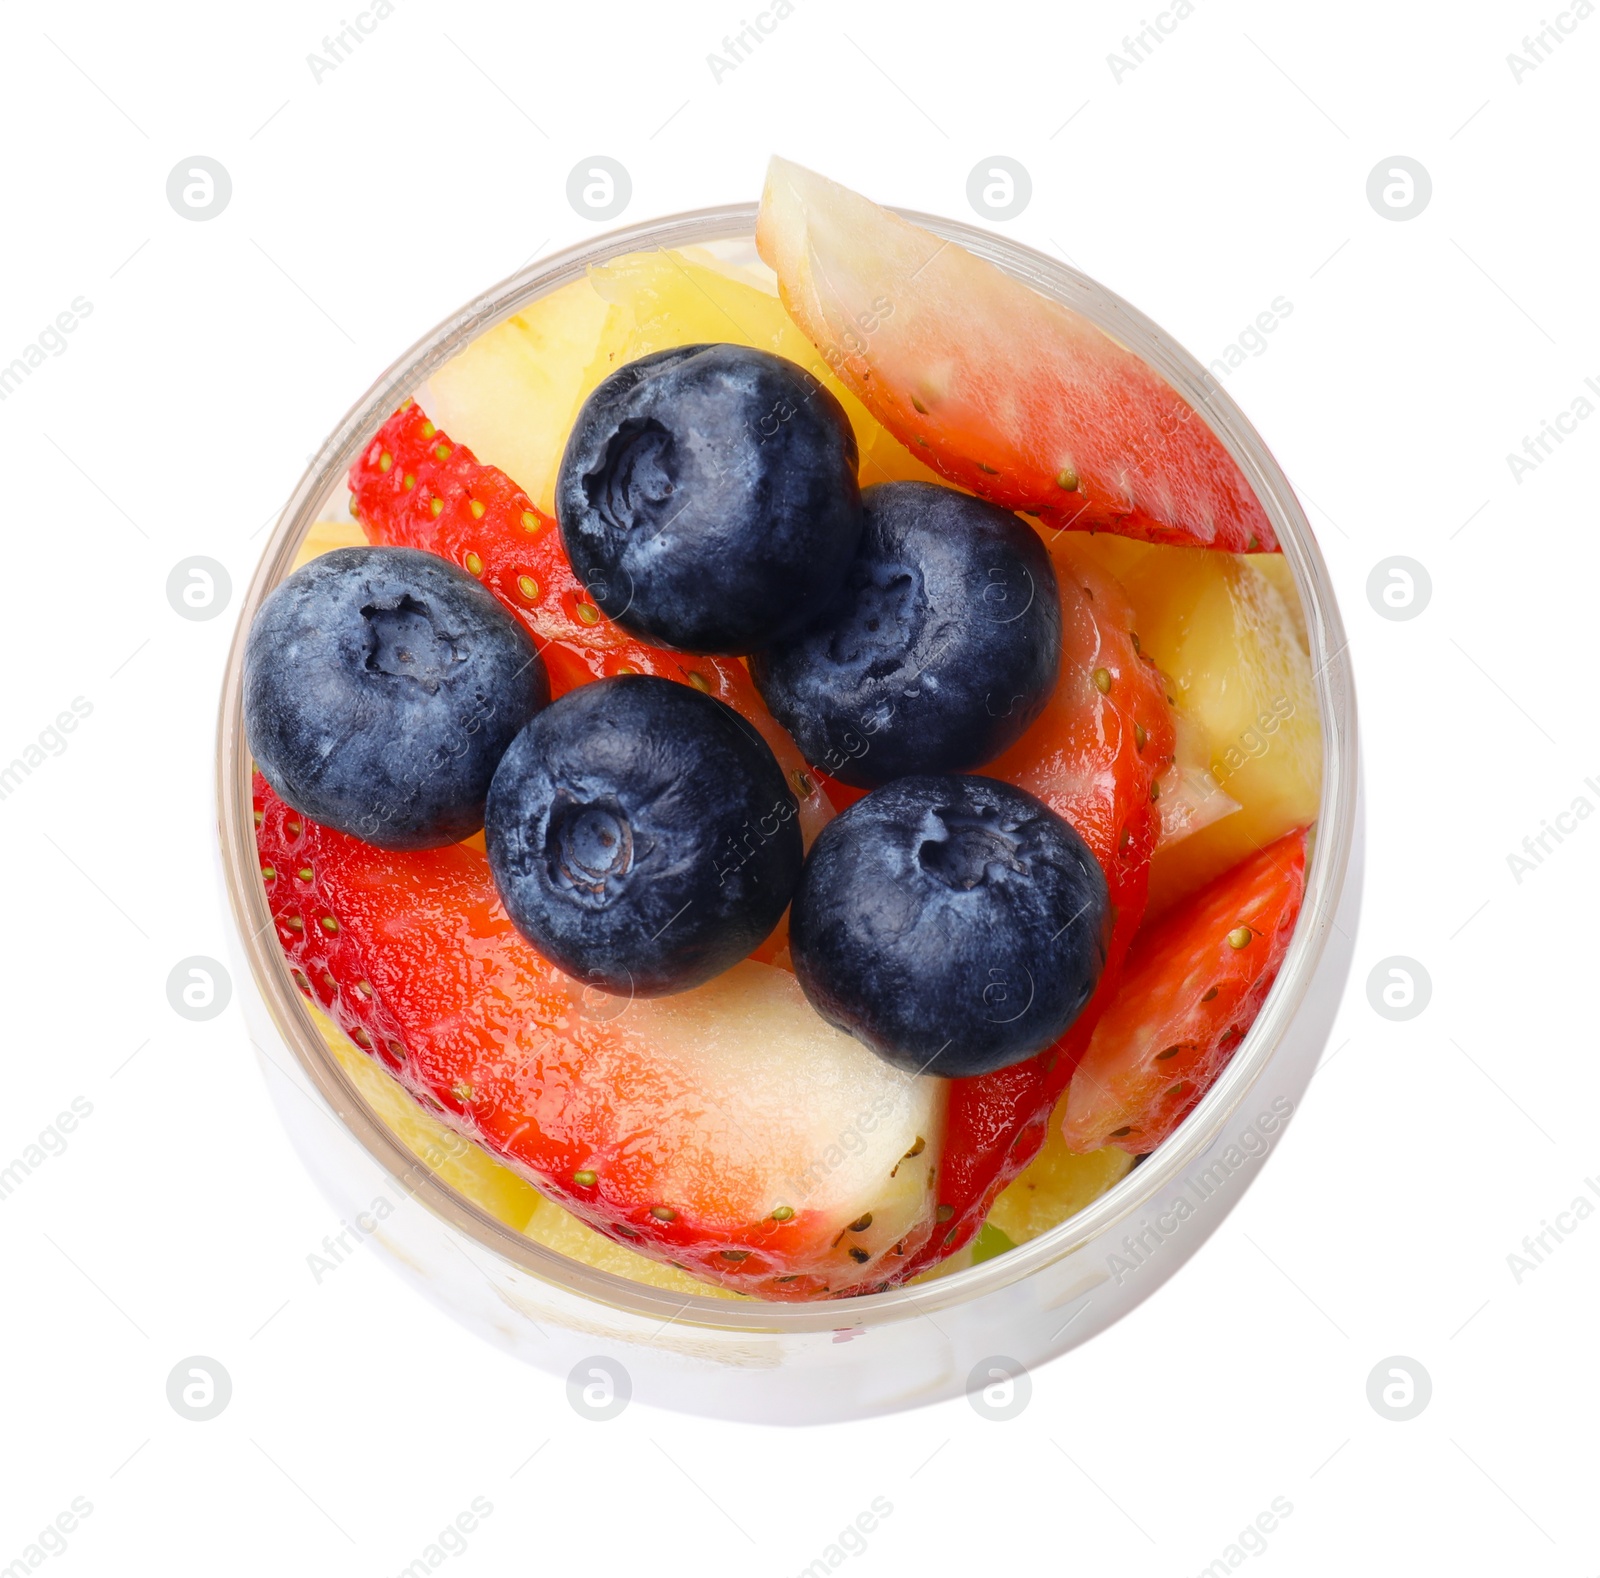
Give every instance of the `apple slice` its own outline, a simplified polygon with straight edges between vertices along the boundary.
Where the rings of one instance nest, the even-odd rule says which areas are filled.
[[[1201,416],[1149,366],[1082,316],[1037,293],[954,242],[943,241],[859,195],[786,160],[771,161],[757,225],[758,250],[778,276],[782,301],[837,374],[891,433],[948,479],[1005,507],[1037,515],[1051,527],[1110,531],[1147,541],[1248,551],[1277,549],[1271,525],[1236,463]]]

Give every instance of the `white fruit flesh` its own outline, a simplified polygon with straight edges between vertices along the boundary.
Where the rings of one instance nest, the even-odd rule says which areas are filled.
[[[884,1256],[931,1225],[947,1085],[940,1080],[902,1075],[815,1016],[788,972],[747,962],[690,994],[629,1005],[624,1012],[631,1034],[646,1039],[655,1059],[647,1079],[658,1088],[676,1086],[697,1093],[641,1132],[611,1137],[624,1150],[648,1149],[659,1161],[660,1198],[689,1203],[706,1226],[720,1215],[734,1228],[787,1204],[801,1218],[796,1225],[818,1248],[810,1263],[836,1291],[880,1279],[894,1269]],[[537,1190],[520,1174],[421,1109],[408,1092],[315,1007],[307,1007],[328,1045],[378,1118],[437,1176],[512,1228],[586,1263],[678,1291],[705,1291],[706,1283],[603,1237]],[[846,1231],[870,1213],[868,1227]]]
[[[884,1275],[891,1267],[876,1263],[902,1239],[922,1233],[931,1222],[947,1092],[946,1081],[899,1072],[815,1014],[789,972],[747,960],[692,992],[631,1004],[616,1025],[647,1048],[651,1082],[683,1093],[664,1129],[614,1138],[614,1146],[648,1148],[660,1199],[688,1202],[701,1225],[736,1230],[786,1205],[802,1220],[807,1237],[827,1252],[830,1286],[846,1286]],[[872,1222],[837,1246],[833,1239],[870,1213]],[[851,1247],[867,1252],[866,1262],[848,1254]]]

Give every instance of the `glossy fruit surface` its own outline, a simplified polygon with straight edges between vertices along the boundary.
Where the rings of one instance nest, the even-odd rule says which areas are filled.
[[[1088,848],[1065,820],[1011,784],[973,775],[901,777],[852,806],[822,832],[808,857],[791,914],[790,943],[796,975],[817,1012],[908,1073],[961,1077],[990,1072],[1033,1056],[1062,1034],[1086,1005],[1103,971],[1110,929],[1106,879]]]
[[[1084,1208],[1128,1174],[1134,1159],[1114,1146],[1079,1154],[1067,1148],[1060,1126],[1066,1097],[1059,1098],[1045,1139],[1027,1166],[997,1195],[986,1218],[986,1227],[1002,1232],[1011,1244],[1022,1244],[1060,1224]]]
[[[1304,892],[1306,835],[1299,829],[1267,847],[1176,906],[1137,938],[1113,1001],[1101,1017],[1069,1089],[1062,1130],[1068,1148],[1082,1153],[1110,1144],[1139,1155],[1152,1150],[1172,1133],[1220,1074],[1260,1010],[1288,948]]]
[[[1138,538],[1244,551],[1277,548],[1270,522],[1237,465],[1202,417],[1147,364],[1083,317],[952,242],[941,239],[843,187],[786,160],[772,160],[757,225],[760,254],[777,273],[783,302],[837,374],[900,441],[949,479],[1010,509],[1039,515],[1054,527],[1113,531]]]
[[[321,826],[286,806],[258,775],[255,790],[262,875],[278,935],[302,989],[424,1106],[599,1231],[652,1258],[678,1263],[724,1286],[780,1300],[819,1297],[897,1281],[934,1226],[933,1178],[942,1150],[945,1083],[932,1079],[908,1080],[811,1011],[791,973],[747,960],[690,993],[627,1004],[588,990],[545,960],[517,933],[498,900],[485,856],[469,844],[412,852],[384,851]]]
[[[617,344],[620,313],[596,293],[589,277],[575,279],[476,337],[428,380],[428,411],[439,426],[485,461],[512,476],[544,516],[554,518],[554,489],[559,462],[578,409],[593,387],[621,362],[609,359]]]
[[[497,408],[513,414],[526,370],[553,371],[551,408],[571,398],[574,413],[579,399],[566,385],[595,386],[615,364],[665,346],[712,339],[772,340],[769,348],[791,355],[778,341],[796,336],[793,326],[765,293],[735,278],[732,271],[677,254],[651,253],[616,260],[590,271],[589,278],[557,293],[562,299],[557,334],[523,350],[502,360],[503,377],[479,380],[464,375],[455,388],[463,421],[477,421]],[[1151,865],[1138,847],[1141,818],[1120,818],[1120,810],[1132,803],[1133,778],[1119,748],[1131,723],[1147,740],[1163,731],[1150,725],[1153,711],[1168,738],[1165,764],[1159,759],[1143,789],[1162,791],[1145,824],[1160,838],[1175,796],[1169,793],[1184,750],[1171,736],[1171,707],[1151,706],[1146,687],[1132,686],[1133,699],[1099,691],[1101,677],[1123,679],[1132,665],[1103,663],[1086,670],[1094,694],[1076,695],[1073,707],[1055,714],[1061,733],[1033,735],[1038,751],[1013,751],[1007,768],[1025,781],[1042,770],[1042,756],[1082,766],[1082,775],[1067,793],[1092,827],[1091,842],[1120,823],[1127,835],[1111,846],[1110,863],[1129,894],[1141,889]],[[939,1163],[940,1232],[912,1255],[925,1263],[930,1255],[946,1251],[983,1218],[979,1203],[1035,1149],[1048,1108],[1043,1095],[1070,1073],[1098,1007],[1092,1007],[1052,1051],[990,1076],[953,1081],[949,1086],[952,1141]],[[558,561],[574,591],[573,606],[556,611],[550,625],[568,633],[547,651],[557,692],[607,673],[628,671],[638,653],[641,672],[695,671],[716,694],[728,694],[739,687],[738,666],[710,658],[694,661],[638,640],[609,621],[563,561],[557,534],[552,531]],[[841,397],[860,441],[863,483],[870,481],[873,446],[860,435],[875,433],[879,452],[916,473],[918,465],[837,380],[818,355],[810,365]],[[452,517],[480,499],[446,495],[439,539],[455,562],[479,547]],[[1145,618],[1136,614],[1130,624],[1114,628],[1115,621],[1100,620],[1097,638],[1112,659],[1126,659],[1129,639],[1144,632]],[[1095,727],[1114,725],[1099,741],[1102,763],[1115,761],[1116,792],[1108,793],[1095,763]],[[550,438],[531,430],[553,425],[563,434],[567,423],[519,425],[513,418],[506,433],[527,435],[535,451]],[[596,617],[592,628],[576,628],[578,603]],[[836,806],[859,791],[835,784]],[[1137,902],[1133,922],[1124,926],[1119,910],[1117,933],[1122,940],[1137,923]],[[738,330],[725,327],[730,306],[739,314]],[[581,378],[568,378],[569,369],[583,363]],[[969,483],[977,489],[994,484],[991,479]],[[1094,596],[1084,575],[1084,601]],[[1158,882],[1166,854],[1157,857]],[[531,511],[547,529],[553,524]],[[1074,577],[1063,567],[1063,582]],[[1133,659],[1140,655],[1134,638]]]
[[[1174,736],[1163,676],[1139,649],[1134,611],[1116,581],[1083,552],[1083,538],[1074,536],[1053,546],[1063,613],[1062,670],[1047,706],[1022,739],[986,770],[1038,795],[1082,835],[1107,877],[1114,920],[1105,974],[1093,1000],[1055,1046],[1033,1058],[986,1075],[951,1081],[946,1150],[938,1181],[943,1228],[920,1254],[917,1270],[964,1246],[981,1225],[995,1195],[1029,1162],[1042,1144],[1054,1107],[1087,1045],[1095,1021],[1110,999],[1124,958],[1144,915],[1152,857],[1160,830],[1158,784],[1171,771]]]
[[[312,1001],[306,1006],[324,1042],[361,1097],[387,1128],[428,1171],[515,1231],[524,1231],[544,1201],[532,1184],[439,1119],[390,1074],[386,1061],[358,1045]]]
[[[803,631],[752,658],[751,669],[763,697],[815,767],[852,786],[875,786],[909,774],[966,771],[981,767],[1020,737],[1043,707],[1057,678],[1061,647],[1061,611],[1054,570],[1037,534],[1016,516],[953,489],[918,481],[870,486],[863,495],[865,530],[842,589]]]
[[[789,901],[803,861],[797,802],[768,746],[737,713],[712,697],[660,678],[637,676],[600,680],[578,688],[547,708],[504,754],[489,794],[485,846],[503,904],[519,929],[545,957],[585,984],[625,997],[651,997],[696,987],[749,954],[773,930]]]
[[[1108,551],[1119,561],[1115,572],[1132,606],[1143,646],[1170,681],[1178,708],[1200,733],[1213,782],[1226,805],[1236,807],[1157,856],[1152,871],[1152,908],[1157,914],[1290,831],[1316,820],[1321,798],[1321,722],[1311,662],[1299,640],[1294,618],[1280,591],[1250,557],[1119,543],[1096,537],[1084,550],[1105,562]]]
[[[772,275],[758,262],[750,270],[722,260],[701,248],[637,251],[592,267],[584,278],[569,283],[476,338],[429,380],[423,401],[439,426],[523,485],[537,508],[553,518],[555,479],[562,454],[582,402],[606,376],[632,360],[665,349],[696,343],[736,342],[783,357],[818,378],[840,402],[857,437],[861,484],[909,478],[939,480],[893,437],[837,377],[780,303]]]
[[[592,679],[632,673],[655,675],[700,689],[735,708],[771,746],[800,802],[802,830],[809,839],[833,813],[793,742],[763,704],[742,662],[709,656],[694,658],[653,646],[615,625],[596,606],[568,563],[556,525],[511,478],[442,431],[414,402],[407,402],[386,422],[351,470],[352,510],[373,541],[411,546],[438,554],[478,578],[535,637],[550,673],[552,692],[557,696]]]
[[[244,712],[251,751],[261,771],[287,801],[303,813],[389,849],[415,849],[458,841],[481,829],[487,788],[504,749],[550,697],[545,668],[529,635],[474,579],[434,556],[408,549],[344,548],[297,570],[272,592],[253,620],[245,655]]]
[[[568,557],[598,606],[612,619],[648,638],[686,651],[742,653],[795,633],[838,590],[861,535],[856,441],[839,403],[808,372],[781,357],[735,344],[717,343],[661,350],[620,367],[595,389],[578,413],[558,474],[555,507]]]

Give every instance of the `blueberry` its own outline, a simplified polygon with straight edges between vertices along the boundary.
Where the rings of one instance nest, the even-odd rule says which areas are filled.
[[[352,547],[322,555],[291,575],[270,594],[253,620],[244,655],[245,732],[257,766],[280,797],[310,818],[385,849],[420,849],[458,841],[481,829],[489,783],[507,745],[550,698],[547,674],[530,636],[481,584],[440,557],[413,549]]]
[[[1061,613],[1054,571],[1039,537],[1016,516],[983,501],[934,484],[907,481],[881,484],[865,489],[863,541],[841,591],[809,628],[752,659],[752,673],[770,709],[792,734],[810,763],[844,782],[868,788],[907,774],[972,770],[997,756],[1020,736],[1043,708],[1056,682],[1061,646]]]
[[[838,589],[861,536],[861,515],[855,438],[839,402],[811,374],[784,358],[738,345],[712,344],[670,348],[625,364],[596,388],[579,413],[559,469],[555,507],[568,557],[600,609],[624,627],[671,647],[700,652],[745,653],[801,628]]]
[[[488,857],[503,904],[522,934],[562,970],[607,992],[649,997],[699,985],[746,956],[773,930],[791,896],[803,859],[797,803],[766,741],[735,711],[710,695],[659,677],[623,676],[581,685],[540,713],[507,750],[490,789],[486,822]]]
[[[1030,1057],[1059,1037],[1085,1007],[1103,971],[1110,930],[1110,904],[1105,876],[1077,832],[1041,802],[1011,784],[981,776],[905,777],[864,797],[821,831],[807,859],[790,915],[790,951],[801,988],[818,1012],[899,1068],[955,1078],[986,1073]]]

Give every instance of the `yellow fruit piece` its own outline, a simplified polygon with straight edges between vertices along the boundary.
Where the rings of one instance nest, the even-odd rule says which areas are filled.
[[[1152,864],[1150,911],[1152,916],[1295,827],[1309,824],[1317,817],[1321,784],[1321,729],[1311,667],[1288,606],[1273,583],[1249,558],[1211,550],[1119,543],[1103,534],[1093,538],[1093,549],[1120,579],[1133,605],[1142,646],[1171,681],[1176,705],[1204,731],[1213,777],[1240,808],[1157,854]]]
[[[1087,1207],[1131,1171],[1135,1158],[1113,1146],[1080,1155],[1068,1151],[1061,1133],[1067,1097],[1064,1093],[1051,1116],[1046,1140],[1032,1162],[996,1197],[979,1236],[960,1250],[913,1279],[913,1286],[935,1281],[967,1269],[988,1255],[976,1254],[986,1235],[1001,1234],[998,1253],[1038,1237]]]
[[[1062,534],[1061,542],[1075,545],[1087,556],[1124,584],[1152,552],[1158,551],[1149,544],[1107,532],[1073,533]],[[1047,535],[1047,543],[1054,541]]]
[[[741,247],[736,243],[731,244],[734,251],[742,251],[743,256],[737,259],[729,254],[727,242],[720,249],[712,246],[693,244],[675,251],[677,257],[753,286],[772,296],[779,294],[775,272],[758,256],[753,240]]]
[[[1160,828],[1157,852],[1196,833],[1237,810],[1239,804],[1222,789],[1210,770],[1210,744],[1204,730],[1178,708],[1173,706],[1174,748],[1173,765],[1158,777]]]
[[[436,1176],[509,1227],[559,1253],[589,1266],[671,1291],[737,1299],[739,1294],[701,1281],[674,1266],[655,1262],[605,1238],[469,1141],[429,1116],[370,1056],[357,1049],[339,1027],[313,1004],[306,1008],[337,1061],[382,1123]]]
[[[908,1286],[918,1286],[936,1281],[968,1269],[974,1264],[974,1243],[970,1240],[967,1245],[910,1279]]]
[[[1193,834],[1238,810],[1238,804],[1220,786],[1210,770],[1210,741],[1203,727],[1173,705],[1174,748],[1171,762],[1159,772],[1156,786],[1159,823],[1158,851]],[[1040,530],[1059,572],[1076,578],[1075,564],[1085,560],[1118,583],[1118,589],[1154,549],[1150,545],[1113,534]],[[1140,651],[1147,653],[1139,610],[1129,602],[1126,612],[1132,633],[1139,638]]]
[[[891,480],[942,480],[894,439],[832,373],[812,343],[787,314],[774,291],[685,254],[665,250],[632,254],[595,267],[591,276],[597,292],[627,312],[632,324],[617,359],[618,364],[676,345],[715,341],[738,343],[769,351],[799,364],[822,382],[842,405],[857,437],[862,485]]]
[[[740,1295],[703,1282],[678,1268],[651,1260],[609,1240],[542,1195],[522,1177],[493,1160],[485,1151],[427,1115],[371,1057],[357,1049],[333,1021],[311,1004],[306,1006],[330,1050],[384,1125],[440,1179],[511,1228],[557,1252],[589,1266],[672,1291],[736,1299]]]
[[[1086,1207],[1124,1177],[1133,1166],[1133,1156],[1112,1146],[1078,1156],[1067,1150],[1061,1131],[1067,1097],[1064,1093],[1050,1120],[1047,1139],[1031,1163],[997,1196],[986,1221],[1018,1245],[1046,1232]]]
[[[575,414],[584,397],[614,365],[607,353],[618,341],[625,314],[598,295],[587,278],[567,284],[476,339],[431,378],[422,402],[439,428],[512,477],[546,513],[552,513],[556,472]]]
[[[354,1046],[341,1029],[313,1004],[305,1005],[328,1047],[375,1115],[434,1175],[512,1229],[524,1232],[531,1217],[544,1203],[537,1190],[517,1174],[494,1161],[484,1150],[429,1116],[370,1056]]]
[[[526,1236],[567,1257],[594,1268],[677,1293],[736,1299],[743,1295],[706,1282],[674,1266],[646,1258],[600,1234],[552,1200],[541,1197],[530,1221],[521,1229]]]
[[[363,530],[357,523],[321,520],[313,524],[299,548],[292,569],[298,569],[308,562],[338,548],[366,545],[367,539]]]
[[[1309,654],[1309,639],[1305,610],[1289,564],[1281,553],[1248,555],[1248,562],[1268,578],[1279,593],[1292,620],[1301,649]]]
[[[815,373],[842,403],[857,435],[862,484],[905,479],[939,480],[934,473],[911,456],[828,371],[809,339],[792,323],[773,290],[764,286],[755,271],[722,264],[707,255],[660,250],[626,255],[593,268],[586,279],[570,283],[479,337],[431,379],[423,401],[439,427],[517,481],[543,510],[553,514],[556,472],[582,400],[612,371],[652,351],[705,341],[746,344],[784,356]]]

